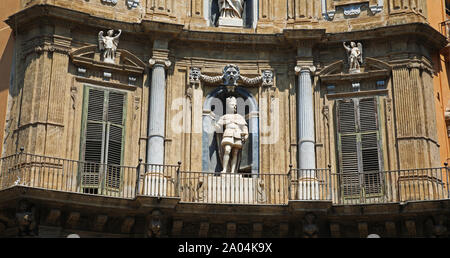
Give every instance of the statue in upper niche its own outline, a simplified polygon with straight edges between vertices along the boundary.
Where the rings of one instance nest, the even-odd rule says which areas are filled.
[[[107,63],[115,63],[115,55],[119,42],[119,38],[122,32],[119,28],[119,32],[115,37],[114,34],[114,30],[110,30],[107,32],[107,36],[103,36],[103,31],[100,31],[98,36],[99,46],[100,51],[103,51],[103,61]]]
[[[346,42],[343,43],[345,49],[346,49],[348,54],[349,70],[351,72],[359,72],[360,70],[360,65],[363,63],[362,52],[363,51],[361,43],[356,44],[355,42],[351,42],[349,47],[346,44]]]
[[[219,6],[220,17],[227,18],[237,18],[241,19],[244,7],[244,1],[246,0],[218,0]]]

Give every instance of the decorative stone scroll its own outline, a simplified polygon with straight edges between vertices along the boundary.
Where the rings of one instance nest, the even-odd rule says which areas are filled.
[[[238,66],[233,64],[228,64],[223,70],[223,74],[218,76],[210,76],[202,74],[200,68],[192,67],[190,71],[189,80],[191,85],[197,85],[202,81],[211,84],[220,84],[226,86],[229,91],[234,91],[236,87],[240,84],[244,86],[253,87],[257,87],[262,86],[264,87],[273,86],[274,82],[274,75],[273,71],[269,70],[263,70],[262,75],[254,78],[250,78],[240,74],[240,70]]]

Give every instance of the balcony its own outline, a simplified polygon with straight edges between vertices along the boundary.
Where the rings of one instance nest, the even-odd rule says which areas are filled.
[[[20,152],[0,159],[0,190],[19,186],[47,190],[128,199],[133,199],[139,196],[166,198],[177,198],[183,203],[222,204],[261,205],[286,205],[291,201],[323,201],[330,202],[334,205],[377,204],[386,203],[401,203],[409,201],[444,200],[449,198],[449,167],[387,171],[375,171],[363,173],[336,173],[329,168],[325,169],[303,170],[291,168],[286,174],[227,174],[185,171],[181,170],[181,163],[174,165],[152,165],[141,163],[134,167],[101,164],[42,156]]]
[[[441,50],[441,54],[444,55],[445,59],[447,62],[450,61],[450,46],[449,42],[450,38],[450,20],[446,20],[440,24],[440,33],[446,37],[447,41],[447,45]],[[447,10],[448,12],[448,9]]]

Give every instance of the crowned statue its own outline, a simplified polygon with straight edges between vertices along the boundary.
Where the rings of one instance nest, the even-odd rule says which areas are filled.
[[[100,31],[98,36],[99,46],[100,51],[103,51],[103,61],[107,63],[115,63],[115,53],[116,53],[119,42],[119,38],[122,32],[119,28],[119,32],[118,34],[114,36],[114,30],[111,30],[107,31],[107,36],[103,36],[103,31]]]
[[[221,117],[220,118],[215,125],[217,134],[220,135],[222,131],[224,133],[220,142],[219,152],[221,157],[223,169],[222,173],[230,172],[232,173],[236,173],[239,167],[241,152],[243,145],[248,138],[248,130],[247,123],[242,115],[237,113],[237,99],[234,97],[228,97],[226,100],[226,114]]]
[[[242,27],[243,25],[243,19],[242,19],[244,8],[244,4],[245,0],[218,0],[219,10],[219,26],[231,26]]]

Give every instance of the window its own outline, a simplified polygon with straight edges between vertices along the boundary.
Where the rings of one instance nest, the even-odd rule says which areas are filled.
[[[99,187],[102,190],[119,190],[121,185],[121,170],[124,142],[125,120],[125,112],[126,94],[121,92],[91,87],[86,87],[83,111],[81,154],[84,162],[81,181],[84,193],[99,194]]]
[[[343,197],[358,197],[381,193],[381,182],[380,169],[381,171],[380,134],[378,122],[377,102],[377,98],[362,98],[358,99],[337,100],[337,122],[339,162],[341,190]]]

